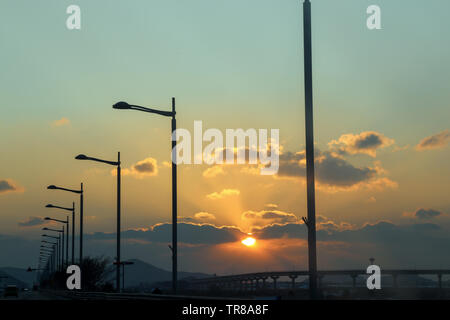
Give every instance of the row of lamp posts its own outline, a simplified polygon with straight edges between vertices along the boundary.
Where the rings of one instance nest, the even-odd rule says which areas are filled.
[[[135,110],[171,117],[172,149],[172,243],[171,247],[172,253],[172,284],[173,292],[176,293],[177,289],[177,177],[176,154],[175,148],[176,144],[176,137],[175,98],[172,98],[172,111],[163,111],[129,104],[125,102],[119,102],[113,105],[113,109],[128,110]],[[69,239],[69,215],[66,220],[62,220],[46,216],[45,220],[57,222],[64,224],[61,230],[57,229],[43,228],[43,230],[58,233],[58,236],[44,234],[41,246],[39,262],[39,268],[30,270],[39,270],[44,262],[51,271],[60,270],[62,271],[65,265],[68,265]],[[80,154],[75,157],[76,160],[88,160],[103,163],[117,167],[117,199],[116,252],[116,259],[114,263],[116,266],[116,286],[117,292],[121,292],[120,273],[120,265],[123,269],[122,279],[124,282],[124,266],[133,263],[126,261],[121,261],[121,249],[120,245],[121,227],[121,169],[120,152],[118,152],[117,161],[110,161],[96,158]],[[83,183],[81,183],[81,190],[76,190],[59,187],[52,185],[48,186],[47,189],[54,190],[60,190],[80,194],[80,247],[79,264],[81,265],[83,257]],[[72,264],[75,264],[75,203],[73,203],[71,208],[48,204],[46,208],[53,208],[72,212]],[[67,236],[65,242],[66,246],[64,250],[64,234]],[[50,239],[56,240],[56,242],[46,241]]]

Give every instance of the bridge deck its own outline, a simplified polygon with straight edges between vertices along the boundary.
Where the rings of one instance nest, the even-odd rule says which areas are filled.
[[[211,277],[210,278],[196,279],[189,281],[192,283],[203,283],[229,281],[250,280],[284,277],[288,277],[309,276],[309,271],[273,271],[271,272],[265,272],[231,275]],[[446,275],[450,274],[450,269],[417,269],[413,270],[409,269],[382,269],[382,275],[391,275],[395,276],[402,275]],[[352,269],[350,270],[323,270],[317,272],[318,276],[335,275],[347,275],[351,276],[364,275],[368,275],[365,269]]]

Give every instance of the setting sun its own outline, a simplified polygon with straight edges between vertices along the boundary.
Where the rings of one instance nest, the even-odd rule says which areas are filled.
[[[246,238],[241,241],[243,245],[244,244],[246,246],[252,246],[254,245],[256,241],[255,239],[251,237],[248,237]]]

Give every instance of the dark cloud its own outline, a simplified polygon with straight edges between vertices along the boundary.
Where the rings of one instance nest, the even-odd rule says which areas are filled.
[[[235,227],[229,226],[217,227],[210,224],[200,224],[183,222],[178,224],[179,241],[181,242],[193,244],[216,244],[236,241],[247,235]],[[153,242],[161,242],[165,243],[171,241],[172,224],[168,223],[160,223],[149,228],[145,228],[134,230],[127,230],[122,232],[122,239],[138,239]],[[100,240],[115,239],[115,233],[95,233],[85,236],[88,238],[94,240]]]
[[[266,225],[272,223],[282,223],[295,222],[299,219],[292,213],[285,212],[278,210],[271,210],[253,211],[249,210],[242,214],[242,219],[251,221],[253,225]]]
[[[372,224],[366,224],[360,228],[342,229],[337,228],[317,230],[317,237],[318,241],[342,241],[350,243],[371,243],[389,245],[401,244],[406,246],[417,245],[423,246],[438,243],[441,245],[445,244],[450,248],[450,235],[448,231],[435,224],[429,223],[406,225],[397,225],[387,221],[380,221]],[[254,232],[255,237],[265,239],[288,238],[307,239],[307,232],[305,224],[295,224],[291,223],[283,225],[271,225],[260,228]],[[338,225],[336,222],[332,224]],[[433,249],[430,245],[429,249]]]
[[[253,235],[258,239],[267,239],[288,238],[292,238],[307,239],[307,230],[305,224],[289,223],[287,224],[275,224],[267,226],[260,228],[256,228],[252,230]]]
[[[425,138],[420,141],[418,145],[416,145],[416,150],[421,151],[433,149],[443,148],[447,145],[450,140],[450,132],[448,129],[441,132],[431,136]]]
[[[317,152],[315,166],[316,164],[316,177],[318,182],[325,185],[343,187],[350,187],[359,183],[368,181],[377,176],[377,170],[369,167],[357,167],[353,165],[346,160],[335,156],[328,152]],[[288,152],[280,155],[280,165],[278,173],[278,176],[283,177],[305,177],[306,171],[305,160],[305,152],[300,152],[296,153]]]
[[[359,139],[355,142],[355,147],[358,149],[369,149],[376,148],[382,145],[383,142],[379,135],[374,133],[371,133],[366,136]]]
[[[18,223],[19,226],[22,227],[31,227],[40,226],[45,224],[48,222],[41,217],[31,216],[25,220]]]
[[[367,181],[376,176],[377,172],[376,170],[368,167],[355,167],[347,161],[340,158],[334,157],[327,153],[324,158],[320,159],[317,165],[317,180],[322,183],[333,186],[351,186],[360,182]]]
[[[133,176],[138,178],[142,178],[146,177],[155,176],[158,174],[158,167],[157,160],[153,158],[149,157],[134,164],[129,168],[126,168],[122,169],[122,174],[126,176]],[[112,175],[116,175],[116,170],[112,170],[111,173]]]
[[[424,209],[423,208],[416,210],[416,212],[414,214],[416,218],[421,219],[430,219],[442,215],[442,212],[436,210],[430,209]]]
[[[144,162],[137,164],[132,167],[138,172],[152,173],[154,172],[156,168],[154,164],[155,163],[149,162]]]
[[[388,147],[394,143],[394,140],[390,139],[386,137],[382,134],[374,131],[367,131],[359,134],[347,134],[341,135],[338,140],[332,140],[329,144],[331,150],[336,152],[340,154],[366,154],[375,158],[377,149]]]
[[[343,224],[324,217],[317,219],[331,227],[317,230],[319,268],[335,269],[354,268],[361,268],[369,263],[368,258],[373,256],[382,268],[411,268],[418,266],[425,268],[438,268],[443,265],[450,264],[450,234],[447,229],[432,223],[421,223],[406,225],[398,225],[385,221],[368,224],[352,229],[334,228]],[[258,250],[247,251],[239,242],[247,235],[235,227],[179,223],[179,260],[184,270],[217,273],[235,273],[270,270],[287,270],[293,267],[301,269],[307,268],[307,230],[305,225],[300,223],[276,224],[254,229],[253,235],[261,244]],[[123,231],[123,251],[124,259],[139,258],[160,267],[170,270],[171,255],[167,245],[171,240],[172,225],[165,223],[155,225],[148,229]],[[0,235],[0,265],[23,266],[33,265],[39,249],[39,241]],[[86,255],[99,255],[103,254],[113,257],[115,253],[115,233],[86,234]]]
[[[9,191],[13,191],[17,189],[8,181],[6,180],[0,180],[0,193]]]
[[[197,212],[199,213],[195,213],[194,216],[190,217],[178,217],[178,221],[180,222],[195,223],[201,223],[209,221],[212,221],[216,219],[215,215],[207,212]]]

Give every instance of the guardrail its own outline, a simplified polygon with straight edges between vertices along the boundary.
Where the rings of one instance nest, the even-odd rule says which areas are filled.
[[[67,299],[74,300],[243,300],[236,298],[213,297],[207,296],[198,296],[176,295],[157,294],[145,293],[113,293],[95,292],[73,291],[62,291],[46,290],[42,292],[44,292],[56,296]]]

